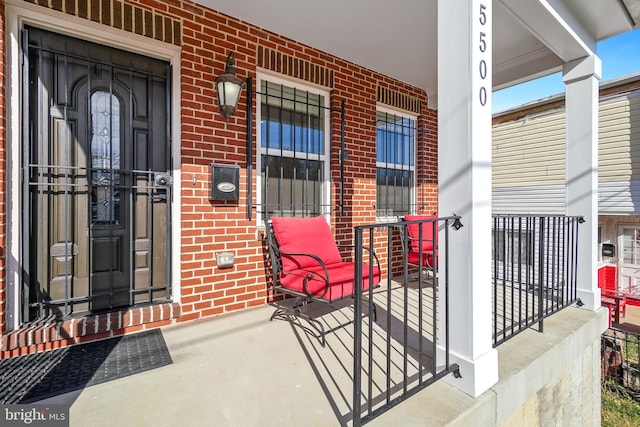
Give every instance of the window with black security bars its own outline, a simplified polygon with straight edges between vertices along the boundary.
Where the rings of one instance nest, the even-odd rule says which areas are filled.
[[[533,232],[524,228],[519,230],[493,230],[493,242],[499,242],[496,249],[498,262],[510,262],[516,260],[520,264],[533,265],[534,261],[534,251]]]
[[[258,213],[263,221],[273,216],[289,216],[306,217],[330,214],[329,175],[329,136],[331,109],[327,106],[329,99],[328,92],[271,77],[259,80],[258,96],[260,125],[258,139],[260,182],[258,206]]]
[[[417,135],[415,118],[388,111],[378,110],[376,117],[376,151],[377,155],[376,170],[376,217],[394,217],[414,213],[416,196],[415,192],[416,182],[416,147]]]

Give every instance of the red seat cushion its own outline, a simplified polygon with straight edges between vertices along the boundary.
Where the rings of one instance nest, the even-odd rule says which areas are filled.
[[[434,245],[437,241],[438,226],[437,222],[426,222],[422,223],[407,224],[407,230],[410,241],[410,250],[417,252],[429,252],[433,250]],[[407,222],[421,220],[436,219],[438,216],[410,215],[405,215],[404,218]],[[422,246],[418,239],[420,238],[420,228],[422,228]],[[434,227],[435,229],[435,238],[434,235]]]
[[[319,216],[310,218],[280,217],[271,217],[274,234],[281,252],[311,254],[317,256],[326,264],[332,264],[341,262],[342,258],[329,227],[324,217]],[[282,263],[283,273],[293,270],[314,266],[319,266],[318,262],[310,256],[289,256],[282,254]]]
[[[424,267],[428,267],[432,268],[434,265],[433,258],[433,254],[432,250],[430,250],[422,253],[422,264]],[[420,252],[410,251],[407,256],[407,260],[409,264],[419,265],[420,259]]]
[[[319,265],[288,271],[281,272],[280,282],[283,287],[302,293],[309,293],[326,300],[332,301],[353,295],[354,289],[354,268],[355,264],[352,262],[341,262],[327,265],[329,288],[325,294],[325,290],[327,283],[327,278],[324,269]],[[373,267],[373,281],[370,283],[369,265],[363,263],[362,278],[363,276],[362,289],[367,290],[370,286],[377,286],[380,281],[381,274],[380,270],[377,266]],[[307,289],[304,288],[304,277],[309,277],[307,281]]]

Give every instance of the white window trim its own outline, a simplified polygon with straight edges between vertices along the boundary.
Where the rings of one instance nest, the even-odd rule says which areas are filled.
[[[403,110],[395,109],[377,103],[376,108],[376,113],[381,112],[392,114],[413,120],[417,126],[413,143],[414,162],[413,166],[395,165],[401,167],[395,167],[392,169],[401,170],[406,170],[413,171],[413,184],[411,197],[413,202],[411,205],[411,212],[408,213],[415,216],[416,212],[417,198],[417,170],[418,154],[417,150],[418,138],[418,116],[407,112]],[[376,216],[376,222],[397,222],[400,218],[397,216]],[[389,163],[377,162],[377,133],[376,135],[375,143],[376,147],[376,176],[377,174],[377,168],[389,166]],[[378,201],[376,200],[376,206]]]
[[[326,210],[323,215],[329,223],[331,213],[331,209],[329,206],[331,202],[331,184],[330,167],[331,157],[330,142],[331,138],[330,127],[330,111],[328,108],[331,104],[330,91],[312,85],[308,85],[296,79],[288,79],[268,73],[257,72],[256,77],[256,179],[256,198],[257,206],[262,206],[262,181],[261,172],[262,168],[261,161],[262,154],[267,154],[267,150],[261,147],[262,136],[261,129],[261,85],[262,81],[266,81],[287,86],[314,93],[324,97],[325,103],[324,144],[324,154],[318,156],[314,155],[312,159],[318,159],[322,161],[324,165],[323,172],[325,178],[322,184],[322,192],[321,209]],[[258,226],[264,226],[264,216],[262,212],[258,212],[256,216]],[[280,150],[269,149],[269,153],[276,154],[280,154]],[[294,154],[284,149],[283,153],[288,154]]]
[[[6,0],[6,68],[8,89],[6,93],[7,116],[6,142],[7,152],[7,223],[10,224],[7,233],[7,256],[6,309],[7,331],[16,330],[21,324],[21,312],[20,289],[22,285],[23,246],[22,239],[23,218],[22,209],[21,171],[22,159],[22,113],[21,30],[28,25],[140,54],[168,61],[172,64],[172,75],[171,112],[172,128],[171,137],[172,149],[173,201],[171,205],[172,223],[171,243],[172,251],[172,273],[171,277],[173,302],[180,303],[181,217],[180,213],[181,183],[181,164],[180,149],[181,145],[180,106],[181,102],[180,83],[181,47],[107,26],[19,0]]]

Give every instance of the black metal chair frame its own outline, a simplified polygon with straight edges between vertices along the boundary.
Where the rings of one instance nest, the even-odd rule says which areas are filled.
[[[281,251],[276,238],[270,221],[265,221],[266,233],[272,272],[273,291],[295,299],[295,304],[291,307],[279,305],[271,316],[270,321],[277,317],[283,318],[290,321],[294,318],[300,318],[306,320],[318,334],[321,344],[325,345],[325,335],[333,332],[352,324],[353,320],[342,324],[325,331],[324,324],[307,314],[307,305],[313,302],[319,302],[328,305],[334,309],[338,310],[334,303],[350,298],[355,298],[353,293],[332,299],[323,298],[330,289],[329,271],[325,263],[317,255],[306,253],[290,253]],[[279,279],[282,271],[282,255],[291,256],[304,256],[313,258],[323,269],[325,273],[325,289],[321,295],[315,295],[308,290],[307,283],[310,278],[306,276],[303,282],[305,292],[299,292],[282,286]],[[370,306],[372,318],[375,323],[377,317],[375,304],[369,304],[368,300],[363,297],[364,306]],[[373,256],[379,271],[381,271],[378,258],[374,251]],[[338,245],[338,248],[354,248],[354,245]],[[367,247],[362,248],[368,252]],[[379,287],[379,283],[373,287]],[[362,316],[368,316],[367,312]]]
[[[418,271],[421,276],[428,279],[429,272],[431,272],[434,283],[437,281],[437,242],[433,239],[422,239],[425,241],[434,241],[434,250],[421,252],[421,256],[427,257],[430,252],[434,260],[433,265],[429,264],[427,259],[427,265],[421,264],[421,260],[417,264],[411,263],[408,264],[415,265],[418,269]],[[404,218],[400,219],[404,224],[404,229],[401,233],[402,245],[405,257],[408,263],[408,255],[412,250],[411,245],[412,241],[418,241],[419,237],[413,237],[409,236],[408,221]],[[428,227],[432,227],[431,221],[426,221],[425,223]],[[436,220],[436,233],[438,232],[437,227],[438,225]]]

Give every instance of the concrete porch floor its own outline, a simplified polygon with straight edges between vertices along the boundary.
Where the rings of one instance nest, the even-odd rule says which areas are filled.
[[[54,403],[70,405],[71,425],[86,426],[106,425],[167,426],[191,425],[268,426],[308,425],[312,426],[347,425],[352,423],[353,326],[349,325],[326,335],[324,347],[309,323],[302,320],[291,322],[278,317],[270,321],[275,306],[268,305],[238,313],[165,327],[162,332],[173,361],[171,365],[45,400],[39,403]],[[353,319],[351,300],[336,304],[336,311],[323,304],[310,304],[308,313],[321,320],[326,330]],[[387,289],[386,284],[377,290],[376,301],[380,317],[385,312],[386,304],[379,300]],[[414,306],[418,291],[411,283],[408,290],[410,297],[409,306]],[[430,283],[423,288],[423,298],[433,301],[433,289]],[[396,305],[391,308],[395,320],[401,316],[402,307]],[[402,286],[393,282],[390,292],[401,292]],[[372,335],[378,340],[384,336],[378,329]],[[427,356],[422,366],[430,365],[431,361]],[[392,377],[392,385],[402,381]],[[392,364],[403,365],[398,359]],[[401,354],[402,349],[396,349],[395,354]],[[413,317],[411,327],[417,325]],[[391,333],[398,328],[394,323]]]
[[[238,313],[166,327],[162,331],[173,361],[170,365],[38,402],[70,405],[70,426],[351,426],[352,376],[352,327],[345,328],[338,334],[328,334],[325,348],[302,328],[283,320],[269,321],[274,307],[266,306]],[[528,329],[499,347],[500,382],[475,400],[443,381],[439,381],[368,423],[372,426],[437,426],[500,425],[518,408],[519,401],[523,399],[521,382],[526,370],[540,362],[539,358],[553,357],[554,349],[567,340],[576,341],[576,334],[588,341],[606,320],[604,309],[595,312],[569,307],[545,321],[545,334]],[[537,384],[541,373],[532,371]],[[517,396],[510,392],[511,386],[518,390]],[[446,381],[456,381],[449,375]]]
[[[351,424],[351,415],[353,356],[352,330],[349,326],[339,333],[327,334],[325,347],[302,327],[280,319],[268,320],[275,309],[269,305],[225,316],[166,327],[161,329],[173,361],[170,365],[38,402],[70,405],[71,426],[249,426],[335,426]]]

